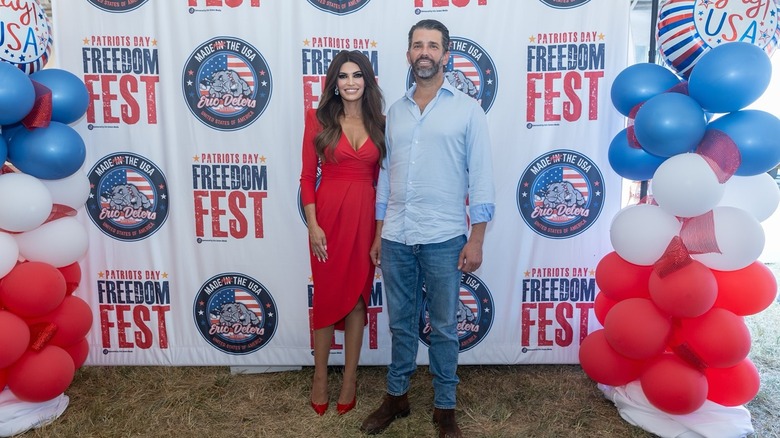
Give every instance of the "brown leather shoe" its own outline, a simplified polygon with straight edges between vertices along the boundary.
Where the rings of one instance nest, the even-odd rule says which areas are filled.
[[[394,396],[386,394],[380,407],[369,415],[360,426],[360,430],[369,434],[378,434],[387,428],[395,419],[405,417],[410,414],[410,409],[407,394],[399,396]]]
[[[444,409],[434,408],[433,421],[437,428],[439,438],[462,438],[463,436],[461,431],[459,428],[455,419],[455,409]]]

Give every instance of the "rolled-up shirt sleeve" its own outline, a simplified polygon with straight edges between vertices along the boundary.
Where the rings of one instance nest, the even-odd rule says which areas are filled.
[[[495,191],[494,187],[491,145],[490,135],[486,116],[480,107],[476,106],[472,113],[467,133],[467,159],[469,186],[468,190],[470,219],[472,223],[488,222],[492,219],[495,209]]]

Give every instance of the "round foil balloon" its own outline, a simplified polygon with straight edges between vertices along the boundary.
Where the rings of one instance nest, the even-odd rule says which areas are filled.
[[[694,66],[703,55],[714,47],[736,41],[748,42],[762,48],[770,57],[777,47],[780,36],[780,26],[777,19],[780,14],[780,0],[766,0],[762,2],[682,0],[664,3],[659,9],[657,32],[657,41],[662,58],[677,72],[687,78]]]
[[[52,36],[48,18],[44,9],[37,0],[16,0],[12,2],[0,2],[0,20],[4,38],[0,38],[0,60],[11,64],[17,67],[25,73],[30,74],[43,68],[49,59],[52,46]]]

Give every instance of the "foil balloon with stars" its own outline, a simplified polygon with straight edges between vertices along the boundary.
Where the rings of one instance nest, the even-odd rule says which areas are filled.
[[[11,2],[0,2],[0,24],[3,28],[0,34],[0,60],[15,66],[27,74],[41,70],[50,58],[52,46],[52,35],[48,17],[44,9],[37,0],[18,0]]]
[[[682,0],[667,0],[659,7],[657,38],[660,53],[665,62],[680,75],[687,78],[690,74],[695,64],[712,48],[732,42],[746,42],[758,46],[770,57],[775,51],[780,37],[780,24],[777,19],[780,15],[780,0],[750,1]]]

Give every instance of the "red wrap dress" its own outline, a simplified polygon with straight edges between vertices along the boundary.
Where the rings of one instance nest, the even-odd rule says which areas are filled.
[[[302,205],[315,203],[317,222],[325,233],[328,259],[321,263],[309,250],[314,288],[313,296],[312,329],[319,329],[335,324],[337,329],[343,330],[344,319],[355,306],[360,296],[368,306],[375,271],[369,253],[376,229],[375,214],[375,182],[378,172],[379,152],[370,137],[355,151],[343,132],[334,151],[333,158],[320,165],[321,171],[319,187],[317,181],[318,157],[316,153],[314,139],[321,129],[315,110],[309,110],[306,115],[305,128],[302,148],[301,195]]]

